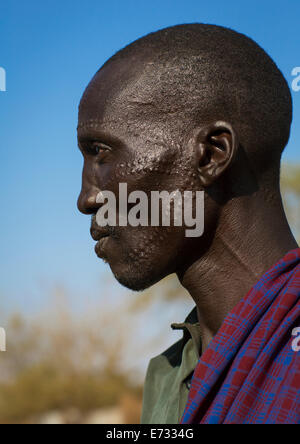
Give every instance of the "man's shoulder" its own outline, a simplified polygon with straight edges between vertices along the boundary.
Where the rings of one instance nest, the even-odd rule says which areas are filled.
[[[148,369],[150,368],[152,369],[157,366],[161,367],[161,363],[165,362],[168,367],[175,367],[180,366],[182,358],[182,353],[184,346],[184,341],[182,337],[181,339],[177,341],[166,349],[166,350],[152,358],[151,359],[149,363]]]

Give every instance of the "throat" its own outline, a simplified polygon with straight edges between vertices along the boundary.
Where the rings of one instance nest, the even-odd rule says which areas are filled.
[[[239,218],[221,221],[209,249],[185,270],[178,275],[180,282],[190,294],[196,304],[198,317],[202,333],[203,352],[218,331],[227,315],[260,279],[264,273],[283,257],[289,251],[298,247],[286,220],[284,212],[277,208],[273,216],[270,207],[265,215],[260,206],[260,211],[254,212],[244,212],[240,211]],[[245,231],[245,226],[251,228]]]

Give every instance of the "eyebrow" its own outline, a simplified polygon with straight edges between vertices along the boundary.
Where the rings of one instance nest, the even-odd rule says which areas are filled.
[[[85,128],[103,128],[108,125],[113,124],[117,124],[119,123],[119,119],[89,119],[82,122],[78,123],[77,130],[79,130]]]
[[[78,124],[77,129],[78,138],[88,138],[90,139],[96,137],[108,137],[111,135],[106,131],[104,129],[104,123],[96,120],[88,120],[90,121],[83,122]]]
[[[95,140],[100,141],[107,145],[116,147],[116,148],[120,147],[125,144],[122,140],[110,131],[105,130],[102,122],[98,121],[88,121],[78,125],[77,130],[77,136],[79,149],[81,149],[80,146],[81,143]]]

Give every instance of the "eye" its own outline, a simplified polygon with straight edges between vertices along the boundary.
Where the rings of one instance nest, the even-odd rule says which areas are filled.
[[[110,151],[110,147],[109,147],[103,143],[99,142],[93,142],[91,145],[91,150],[93,154],[97,155],[102,154],[108,151]]]

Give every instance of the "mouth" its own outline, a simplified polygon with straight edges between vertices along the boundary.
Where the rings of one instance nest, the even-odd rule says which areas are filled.
[[[105,253],[106,245],[108,241],[110,234],[108,231],[103,229],[104,228],[98,227],[96,228],[92,225],[90,232],[91,233],[91,237],[97,242],[95,248],[96,255],[100,258],[105,262],[107,262],[107,256]]]
[[[109,239],[109,235],[108,235],[101,237],[101,238],[96,244],[95,249],[96,255],[100,258],[105,262],[109,262],[108,261],[106,253],[106,246]]]

